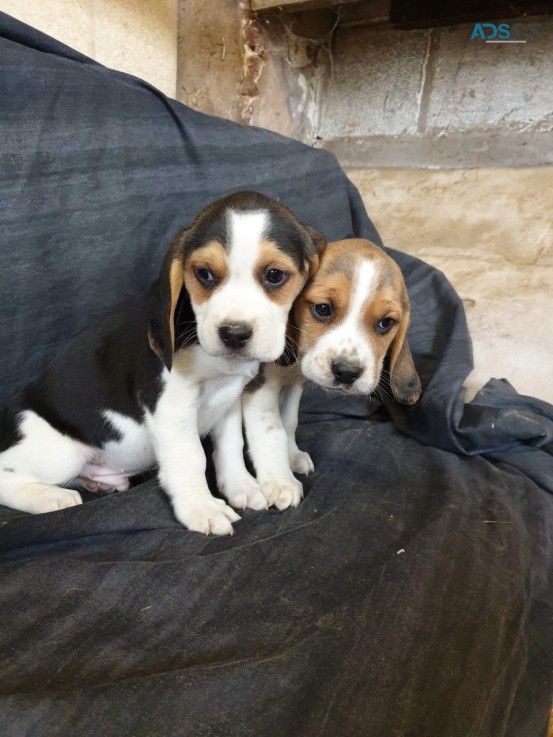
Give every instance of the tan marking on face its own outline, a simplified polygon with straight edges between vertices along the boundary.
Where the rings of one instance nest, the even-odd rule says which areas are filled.
[[[224,282],[227,276],[228,269],[227,256],[226,251],[222,244],[217,241],[211,241],[205,245],[194,250],[191,254],[186,263],[184,273],[184,280],[186,288],[190,295],[191,301],[195,304],[201,304],[210,298],[216,288],[207,288],[199,282],[194,272],[198,268],[208,268],[218,279],[218,286]]]
[[[169,273],[170,291],[170,308],[168,317],[171,337],[172,350],[174,351],[175,337],[174,315],[179,296],[184,283],[184,269],[182,261],[180,258],[175,258],[171,264]]]
[[[294,305],[294,319],[300,331],[300,353],[305,354],[323,334],[344,320],[349,309],[354,277],[362,261],[369,260],[374,264],[377,274],[377,292],[366,300],[362,325],[367,339],[371,342],[377,359],[382,358],[389,348],[398,329],[396,325],[387,335],[378,335],[375,330],[376,323],[384,317],[391,317],[400,322],[403,317],[406,291],[401,271],[395,262],[381,249],[368,241],[360,239],[350,239],[329,243],[322,255],[319,268]],[[311,310],[312,304],[331,303],[333,310],[333,317],[326,321],[320,321],[315,318]]]
[[[296,302],[294,309],[294,317],[300,330],[300,342],[299,349],[302,354],[309,350],[326,331],[340,323],[344,318],[347,312],[351,295],[351,279],[343,272],[325,273],[321,274],[320,269],[317,274],[309,283],[307,287]],[[332,306],[333,313],[331,318],[323,321],[316,318],[312,311],[313,305],[328,303]]]
[[[403,318],[403,312],[400,300],[395,291],[390,285],[376,291],[373,299],[368,299],[363,311],[362,325],[364,332],[372,346],[378,366],[388,351],[398,331],[399,326]],[[379,334],[376,329],[377,323],[382,319],[387,317],[393,318],[397,322],[386,334]]]
[[[255,269],[261,284],[270,300],[282,306],[290,306],[299,294],[305,282],[305,275],[301,274],[292,258],[278,248],[275,242],[268,240],[263,240],[260,244],[260,254],[255,266]],[[282,286],[271,289],[267,288],[263,280],[264,276],[271,267],[285,272],[289,275],[287,280]]]
[[[294,319],[300,331],[299,348],[300,354],[306,353],[325,332],[339,324],[345,317],[349,308],[352,289],[352,281],[356,267],[362,258],[361,254],[366,244],[373,246],[369,242],[356,239],[350,239],[329,243],[321,255],[318,269],[294,305]],[[314,317],[311,309],[314,304],[331,303],[334,315],[329,320],[321,321]]]
[[[372,344],[375,357],[379,365],[388,352],[403,322],[409,320],[408,297],[402,273],[395,261],[379,249],[376,253],[375,265],[377,270],[377,276],[376,280],[377,288],[376,292],[366,303],[364,307],[362,324],[365,332]],[[376,326],[379,321],[387,317],[394,319],[396,323],[391,330],[383,335],[376,332]]]

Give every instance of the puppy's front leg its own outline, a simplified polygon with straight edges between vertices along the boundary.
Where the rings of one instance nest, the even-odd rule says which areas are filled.
[[[306,452],[299,449],[296,442],[296,433],[298,422],[299,407],[301,398],[303,391],[303,381],[299,380],[283,389],[280,403],[282,420],[288,436],[288,452],[290,465],[293,472],[298,474],[307,475],[314,470],[314,465],[310,455]]]
[[[218,535],[233,534],[232,523],[240,519],[236,512],[222,500],[214,498],[209,490],[205,476],[206,466],[206,459],[198,432],[198,422],[197,403],[190,400],[184,407],[182,402],[175,402],[169,391],[161,396],[152,419],[159,469],[158,475],[161,484],[171,500],[176,518],[188,529],[206,534],[212,533]]]
[[[269,505],[274,505],[281,510],[291,506],[297,506],[304,495],[302,484],[295,478],[290,467],[288,452],[288,434],[282,422],[279,404],[281,382],[278,367],[270,365],[265,368],[265,380],[263,384],[251,392],[244,392],[242,400],[245,426],[249,452],[256,471],[257,480]]]
[[[244,445],[243,436],[241,398],[239,397],[229,410],[216,424],[211,432],[211,437],[213,444],[213,458],[219,489],[233,507],[240,509],[249,508],[257,510],[267,509],[267,502],[257,482],[247,470],[244,460]]]

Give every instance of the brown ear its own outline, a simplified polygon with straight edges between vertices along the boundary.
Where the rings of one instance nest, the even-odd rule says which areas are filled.
[[[152,302],[148,330],[148,337],[150,346],[169,370],[171,370],[175,345],[175,312],[178,300],[184,287],[184,266],[183,251],[186,229],[178,233],[173,240],[163,262],[159,277],[152,287]]]
[[[413,405],[418,401],[421,393],[421,385],[419,377],[416,371],[406,334],[409,322],[408,318],[403,320],[390,348],[389,369],[390,386],[394,397],[400,404]]]
[[[311,244],[308,260],[309,261],[308,278],[312,276],[318,269],[321,255],[327,244],[327,240],[323,233],[313,226],[304,226]]]

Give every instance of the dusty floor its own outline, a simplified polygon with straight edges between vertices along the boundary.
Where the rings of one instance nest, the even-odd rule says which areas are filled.
[[[448,277],[464,300],[474,347],[475,368],[467,383],[469,397],[490,377],[507,378],[520,393],[533,395],[553,403],[553,168],[527,169],[447,170],[349,170],[348,174],[360,190],[368,211],[387,245],[420,257],[443,271]]]

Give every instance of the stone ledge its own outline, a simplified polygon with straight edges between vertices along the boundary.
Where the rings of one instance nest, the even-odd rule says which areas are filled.
[[[378,136],[362,137],[343,137],[317,141],[316,146],[328,150],[336,155],[342,166],[352,168],[458,168],[471,169],[483,167],[529,167],[553,165],[553,130],[508,131],[510,130],[456,131],[423,135]]]

